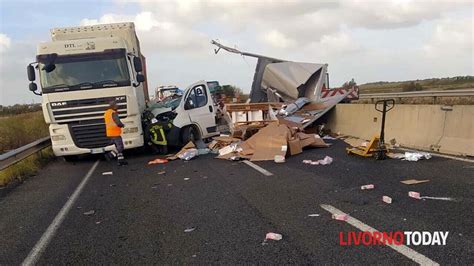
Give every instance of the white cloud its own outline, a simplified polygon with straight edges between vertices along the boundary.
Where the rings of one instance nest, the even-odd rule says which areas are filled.
[[[267,33],[265,33],[263,37],[263,41],[269,45],[278,48],[286,48],[293,47],[296,43],[295,41],[289,38],[277,30],[272,30]]]
[[[79,23],[82,25],[88,25],[123,22],[134,22],[137,32],[137,34],[141,41],[142,47],[146,53],[152,53],[170,51],[180,51],[185,53],[188,51],[202,51],[203,47],[207,45],[209,37],[202,33],[180,24],[173,21],[158,20],[156,15],[148,11],[141,12],[134,16],[115,14],[106,14],[98,19],[84,19]]]
[[[448,54],[470,54],[474,64],[473,51],[473,35],[474,27],[472,18],[466,18],[464,19],[445,19],[439,22],[436,27],[431,39],[423,48],[423,50],[428,57],[437,57]]]
[[[1,53],[5,52],[9,47],[10,49],[11,41],[11,40],[6,34],[0,33],[0,53]]]
[[[135,23],[142,50],[147,59],[148,82],[150,87],[167,84],[187,85],[199,79],[218,79],[224,84],[236,84],[248,92],[252,80],[255,60],[222,52],[214,56],[213,47],[209,43],[210,39],[219,38],[225,44],[242,50],[290,60],[328,63],[331,71],[331,82],[338,85],[353,77],[359,82],[379,80],[391,80],[473,74],[473,18],[471,1],[426,0],[355,0],[321,1],[299,0],[286,1],[276,0],[247,1],[229,0],[197,0],[183,1],[116,0],[119,7],[125,2],[130,5],[138,5],[139,11],[135,13],[107,12],[98,17],[87,17],[87,13],[79,24],[86,25],[131,21]],[[29,102],[33,96],[26,90],[25,65],[34,58],[35,44],[49,39],[45,28],[43,39],[35,41],[12,40],[9,32],[0,35],[0,61],[14,62],[7,68],[0,65],[1,96],[0,103]],[[392,40],[396,45],[386,44]],[[22,32],[25,37],[30,32]],[[67,25],[52,25],[58,27]]]
[[[23,42],[12,40],[10,42],[10,47],[7,52],[0,54],[0,84],[3,84],[0,87],[0,105],[7,105],[17,103],[22,103],[41,102],[41,97],[36,96],[28,90],[28,81],[26,73],[26,68],[27,64],[35,60],[35,44],[30,42]]]

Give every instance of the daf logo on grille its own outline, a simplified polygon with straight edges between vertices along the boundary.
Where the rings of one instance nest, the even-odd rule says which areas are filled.
[[[55,102],[51,103],[51,106],[55,107],[58,106],[63,106],[67,105],[67,102]]]
[[[116,101],[118,101],[125,100],[125,96],[119,96],[121,97],[116,97]]]

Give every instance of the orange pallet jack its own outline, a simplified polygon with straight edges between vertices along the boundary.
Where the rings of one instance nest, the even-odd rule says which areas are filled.
[[[384,137],[384,133],[385,121],[386,113],[394,107],[395,103],[394,99],[389,99],[387,100],[380,100],[375,103],[375,109],[382,113],[381,131],[380,136],[374,136],[371,140],[366,147],[361,146],[357,147],[347,148],[346,150],[348,154],[354,154],[365,157],[370,157],[374,156],[375,160],[381,160],[386,159],[387,148],[385,144]],[[382,109],[378,108],[382,105]]]

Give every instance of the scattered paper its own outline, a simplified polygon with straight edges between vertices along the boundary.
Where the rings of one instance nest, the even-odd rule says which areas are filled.
[[[185,182],[186,181],[190,180],[190,178],[184,178]]]
[[[307,216],[312,217],[318,217],[321,215],[319,214],[310,214]]]
[[[82,213],[87,216],[89,216],[95,214],[95,210],[92,210]]]
[[[113,175],[113,172],[111,171],[107,172],[103,172],[102,175],[104,176],[109,175]]]
[[[369,185],[365,185],[361,186],[361,190],[367,190],[374,189],[374,185],[372,184],[367,184]]]
[[[194,227],[190,227],[192,228],[186,228],[184,231],[185,233],[189,233],[195,230],[197,228]]]
[[[411,161],[417,161],[424,158],[426,159],[430,159],[432,157],[430,153],[422,152],[405,152],[404,160]]]
[[[392,202],[392,198],[387,196],[383,196],[382,198],[383,202],[388,203],[386,204],[391,204]]]
[[[166,174],[166,171],[162,171],[158,172],[158,175],[161,175]]]
[[[278,241],[282,239],[282,235],[281,234],[269,232],[269,233],[266,234],[266,236],[265,240],[273,240]]]
[[[285,157],[281,155],[275,155],[274,158],[274,162],[277,163],[284,163],[285,161]]]
[[[157,164],[161,164],[168,163],[168,160],[167,159],[163,159],[157,158],[157,159],[149,161],[148,164],[149,165]]]
[[[348,219],[348,215],[346,214],[333,214],[332,217],[332,219],[343,221],[346,221]]]
[[[410,179],[401,181],[400,182],[407,185],[411,185],[416,184],[429,182],[431,180],[421,180],[413,179]]]
[[[309,160],[303,160],[303,163],[307,164],[316,165],[328,165],[332,163],[334,159],[329,156],[325,156],[325,158],[320,160],[315,161]]]
[[[417,199],[420,199],[420,194],[419,192],[409,191],[408,194],[409,197]]]

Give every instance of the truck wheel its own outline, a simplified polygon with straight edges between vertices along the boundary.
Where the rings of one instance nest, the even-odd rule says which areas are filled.
[[[181,140],[184,145],[188,143],[190,141],[194,141],[199,139],[199,134],[193,126],[188,126],[183,129],[182,136]]]

